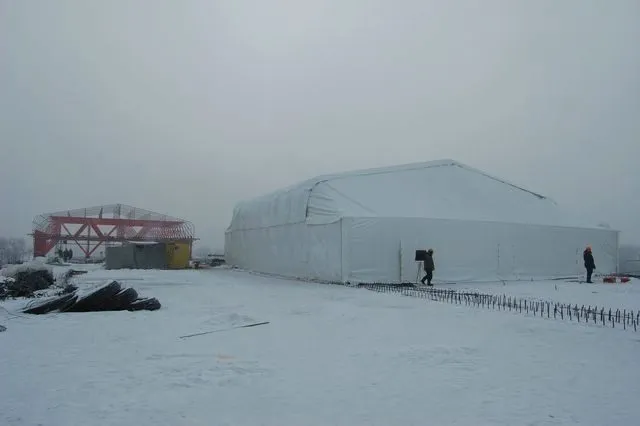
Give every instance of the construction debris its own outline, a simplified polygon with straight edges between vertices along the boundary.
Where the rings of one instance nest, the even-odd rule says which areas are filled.
[[[77,296],[73,293],[68,294],[47,299],[43,301],[38,301],[37,303],[29,304],[27,309],[23,311],[24,313],[35,314],[43,314],[54,311],[58,311],[62,312],[65,311],[76,302]]]
[[[74,277],[88,272],[70,269],[54,279],[52,268],[44,263],[36,260],[22,265],[12,265],[2,270],[0,274],[0,299],[24,297],[29,298],[40,298],[36,301],[31,301],[22,312],[30,314],[44,314],[52,312],[73,312],[157,310],[161,308],[160,302],[154,298],[140,298],[134,288],[124,288],[116,281],[109,281],[104,285],[87,291],[81,290],[69,281]],[[57,289],[47,290],[56,285]]]
[[[78,288],[69,282],[71,279],[78,275],[86,274],[88,271],[69,269],[64,273],[54,277],[52,268],[43,262],[37,260],[25,264],[8,266],[0,271],[0,299],[24,297],[27,298],[50,296],[52,292],[42,292],[53,287],[58,287],[57,293],[62,294],[67,294],[74,291]]]
[[[37,291],[43,290],[51,287],[55,282],[51,267],[48,266],[41,262],[35,261],[24,264],[18,265],[11,265],[0,272],[0,301],[9,297],[33,297]]]
[[[54,312],[88,312],[111,311],[124,311],[155,310],[160,309],[161,305],[157,299],[153,298],[140,298],[134,288],[122,288],[120,284],[116,281],[110,281],[99,287],[83,292],[76,289],[70,293],[29,304],[22,312],[32,314],[44,314]]]
[[[237,329],[244,328],[249,328],[268,324],[271,322],[267,321],[262,322],[254,323],[249,324],[231,327],[209,331],[197,333],[181,336],[178,337],[182,339],[209,334]]]

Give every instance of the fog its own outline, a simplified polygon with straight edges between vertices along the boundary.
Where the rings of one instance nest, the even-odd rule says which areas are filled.
[[[0,0],[0,236],[20,236],[30,232],[32,218],[39,213],[121,202],[193,221],[202,244],[221,248],[234,203],[319,174],[387,165],[452,158],[549,196],[577,214],[586,215],[622,231],[622,241],[640,242],[640,2],[635,0],[499,1],[356,0],[258,1],[20,1]]]

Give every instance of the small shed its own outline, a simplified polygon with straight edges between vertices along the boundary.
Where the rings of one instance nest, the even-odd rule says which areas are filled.
[[[105,265],[106,269],[183,269],[188,268],[190,256],[189,244],[185,243],[165,242],[130,242],[120,246],[110,247],[106,249],[106,256]]]

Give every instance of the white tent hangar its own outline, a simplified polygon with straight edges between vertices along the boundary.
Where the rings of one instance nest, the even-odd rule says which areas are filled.
[[[582,251],[587,244],[592,245],[598,272],[617,272],[618,231],[585,225],[569,217],[550,199],[451,160],[444,160],[322,176],[237,205],[225,237],[226,263],[248,270],[288,277],[335,282],[361,283],[366,282],[415,282],[417,273],[415,249],[435,248],[436,279],[459,282],[504,279],[523,279],[574,276],[583,272]]]

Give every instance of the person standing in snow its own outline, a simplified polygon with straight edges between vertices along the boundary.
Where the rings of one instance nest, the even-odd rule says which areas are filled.
[[[584,261],[584,265],[586,269],[587,273],[587,283],[592,283],[592,274],[596,267],[593,255],[591,246],[587,246],[583,254]]]
[[[423,285],[427,279],[427,285],[432,287],[431,281],[433,277],[433,272],[435,268],[433,257],[433,253],[434,253],[433,249],[429,249],[426,254],[425,259],[423,263],[426,275],[421,279]]]

